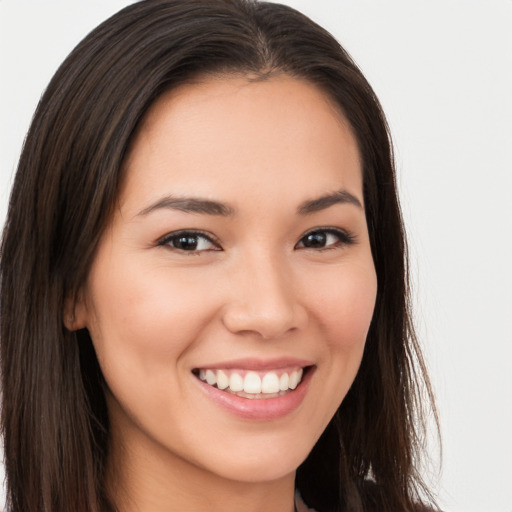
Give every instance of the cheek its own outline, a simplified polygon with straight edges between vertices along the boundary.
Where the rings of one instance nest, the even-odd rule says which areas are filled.
[[[309,308],[313,323],[321,331],[317,333],[319,355],[317,373],[318,381],[322,384],[316,389],[314,416],[319,419],[319,428],[316,434],[319,436],[337,410],[351,386],[359,369],[374,308],[377,289],[376,277],[372,260],[366,264],[348,264],[331,269],[323,275],[318,274],[314,286],[309,286]]]
[[[125,375],[152,380],[158,377],[160,368],[166,371],[179,360],[181,353],[193,345],[203,326],[216,311],[209,296],[197,289],[199,283],[187,279],[183,272],[166,272],[156,269],[128,273],[128,268],[111,268],[107,274],[98,269],[91,273],[90,286],[90,321],[88,325],[102,369],[108,374],[112,367],[122,368]]]
[[[331,350],[349,352],[353,350],[362,352],[374,310],[377,290],[377,283],[373,264],[348,266],[340,272],[333,273],[330,278],[326,277],[323,283],[316,283],[315,292],[311,292],[313,297],[315,314],[324,330]]]
[[[123,422],[125,415],[140,427],[151,417],[152,425],[169,425],[169,411],[179,410],[183,415],[188,405],[178,401],[176,397],[182,396],[187,379],[182,378],[189,368],[182,363],[186,353],[196,344],[204,325],[215,312],[214,300],[196,288],[202,287],[201,283],[187,279],[183,272],[164,271],[160,268],[132,271],[128,273],[126,266],[111,267],[105,272],[100,268],[90,274],[90,321],[88,325],[101,369],[110,392],[112,421]]]

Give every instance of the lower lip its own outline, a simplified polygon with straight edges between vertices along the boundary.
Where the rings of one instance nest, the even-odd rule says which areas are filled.
[[[258,420],[271,420],[281,418],[291,413],[300,406],[307,392],[311,377],[314,372],[314,368],[310,367],[297,387],[286,394],[282,396],[273,398],[250,399],[241,397],[218,389],[196,378],[197,381],[203,391],[217,404],[231,413],[243,419]]]

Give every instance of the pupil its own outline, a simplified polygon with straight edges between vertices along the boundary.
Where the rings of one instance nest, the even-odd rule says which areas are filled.
[[[307,235],[304,241],[304,246],[313,248],[324,247],[326,242],[326,235],[327,234],[318,232],[316,233],[311,233]]]
[[[182,236],[178,238],[176,242],[176,246],[180,249],[185,250],[191,250],[196,249],[198,243],[197,238],[198,237],[190,236]]]

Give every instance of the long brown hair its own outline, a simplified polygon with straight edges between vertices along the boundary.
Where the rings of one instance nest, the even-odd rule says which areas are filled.
[[[428,491],[415,467],[424,433],[424,408],[435,412],[431,388],[410,320],[405,238],[396,190],[392,148],[385,118],[374,92],[350,57],[329,33],[298,12],[282,5],[244,0],[147,0],[127,7],[95,29],[75,49],[57,71],[39,103],[21,155],[10,201],[1,250],[1,333],[2,410],[8,508],[14,512],[94,512],[115,510],[105,491],[104,476],[109,447],[109,425],[101,374],[87,330],[71,333],[63,325],[64,302],[74,297],[86,278],[98,240],[110,218],[122,178],[122,165],[135,132],[149,107],[163,92],[206,74],[244,73],[262,81],[278,71],[316,84],[337,103],[355,132],[363,162],[364,198],[371,245],[378,281],[377,301],[360,370],[350,390],[319,442],[297,472],[297,486],[308,505],[323,511],[410,510]]]

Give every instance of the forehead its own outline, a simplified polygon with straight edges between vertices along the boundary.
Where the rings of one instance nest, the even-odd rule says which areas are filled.
[[[125,166],[125,178],[120,197],[125,200],[135,191],[137,195],[154,193],[158,188],[169,187],[174,190],[165,190],[179,195],[193,193],[206,197],[219,193],[230,196],[260,189],[265,193],[268,186],[288,185],[290,194],[299,186],[323,193],[328,189],[352,187],[361,196],[362,183],[359,151],[351,128],[339,109],[324,92],[311,83],[284,75],[278,75],[264,81],[252,81],[243,76],[213,78],[179,87],[164,94],[150,108],[135,138]]]

